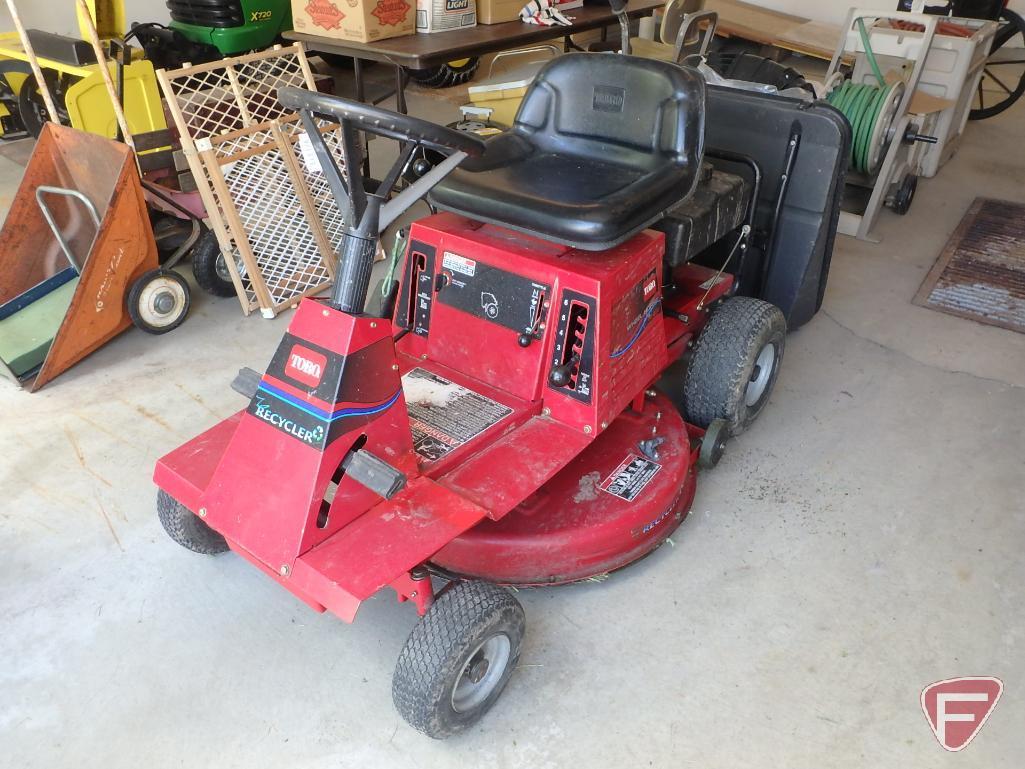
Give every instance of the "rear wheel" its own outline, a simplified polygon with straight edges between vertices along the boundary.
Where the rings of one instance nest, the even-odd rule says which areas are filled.
[[[21,88],[18,95],[20,116],[25,128],[31,136],[38,138],[44,126],[51,118],[34,76],[26,79]],[[54,101],[60,123],[64,125],[70,125],[70,117],[65,104],[64,95],[67,78],[63,76],[59,78],[51,72],[44,72],[44,77]]]
[[[177,543],[183,547],[197,553],[210,555],[222,553],[229,549],[225,538],[205,524],[201,519],[172,497],[162,489],[158,491],[157,502],[158,517],[166,533]]]
[[[887,201],[887,205],[896,213],[900,215],[906,215],[909,211],[917,189],[918,179],[917,175],[911,174],[906,174],[894,193],[891,199]]]
[[[413,630],[400,655],[393,678],[393,701],[400,715],[414,728],[435,739],[443,739],[467,729],[482,717],[498,698],[516,666],[525,629],[524,610],[509,591],[496,585],[480,581],[459,581],[445,590]]]
[[[1007,109],[1025,94],[1025,19],[1017,13],[1005,8],[1000,15],[1001,25],[996,34],[991,52],[984,65],[982,77],[977,88],[969,118],[973,120],[985,119],[1001,113]]]
[[[192,270],[197,283],[202,289],[213,295],[221,297],[228,297],[236,294],[236,290],[226,261],[215,233],[211,230],[206,230],[192,250]]]
[[[422,69],[409,69],[408,73],[411,80],[427,88],[445,88],[464,84],[471,81],[480,65],[480,57],[471,57],[445,63],[437,67]]]
[[[731,297],[715,309],[698,338],[685,376],[684,387],[684,413],[687,421],[707,429],[718,419],[725,420],[731,435],[738,435],[754,421],[766,405],[777,378],[784,350],[786,330],[785,318],[778,308],[763,300],[747,297]]]

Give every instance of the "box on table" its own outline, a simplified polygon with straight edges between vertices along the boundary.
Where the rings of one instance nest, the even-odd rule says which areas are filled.
[[[526,4],[528,0],[477,0],[477,21],[482,24],[494,24],[517,20],[522,9]],[[554,7],[560,11],[564,11],[583,6],[585,0],[566,0],[562,2],[555,2]]]
[[[408,35],[415,32],[415,0],[291,0],[293,28],[299,32],[343,40],[365,43],[393,37]]]
[[[417,33],[431,33],[473,27],[477,25],[475,0],[417,0],[416,29]]]

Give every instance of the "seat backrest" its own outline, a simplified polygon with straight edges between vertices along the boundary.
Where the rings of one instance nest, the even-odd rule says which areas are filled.
[[[614,54],[570,53],[555,59],[539,72],[520,106],[514,126],[515,131],[530,134],[531,141],[537,146],[573,156],[595,157],[612,162],[616,161],[617,150],[626,151],[632,163],[638,162],[638,156],[648,156],[651,167],[666,162],[694,164],[701,160],[704,136],[704,80],[697,71],[661,61]]]

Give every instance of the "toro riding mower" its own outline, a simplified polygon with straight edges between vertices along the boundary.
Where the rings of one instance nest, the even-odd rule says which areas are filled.
[[[745,283],[778,297],[799,322],[815,309],[826,274],[817,225],[831,238],[832,201],[847,152],[841,120],[812,106],[790,111],[766,163],[726,150],[706,152],[707,119],[775,124],[771,106],[748,94],[711,93],[696,70],[629,56],[569,54],[551,62],[536,78],[511,129],[489,140],[365,104],[287,87],[279,92],[280,102],[300,113],[347,225],[331,297],[303,300],[264,375],[244,368],[233,386],[250,399],[247,407],[160,459],[155,470],[160,521],[173,540],[196,552],[214,554],[231,548],[313,608],[352,621],[361,603],[388,587],[422,615],[400,655],[393,681],[393,702],[410,725],[437,739],[467,729],[496,701],[517,664],[525,629],[524,610],[504,585],[535,586],[569,583],[618,570],[659,547],[688,514],[699,468],[716,464],[728,437],[748,427],[766,405],[779,371],[786,335],[785,311],[767,301],[737,294]],[[440,212],[411,224],[394,300],[378,313],[364,311],[379,234],[425,194]],[[365,192],[360,159],[361,133],[398,140],[399,159],[371,194]],[[809,241],[794,260],[752,258],[754,233],[775,219],[772,238],[786,244]],[[422,146],[446,158],[391,198],[403,169]],[[341,124],[341,170],[316,129],[323,118]],[[667,373],[682,378],[683,412],[656,386]],[[781,166],[802,184],[783,189],[763,171]],[[814,159],[807,181],[796,170],[805,157]],[[742,170],[732,174],[706,163],[711,158]],[[739,126],[721,142],[744,142]],[[820,122],[835,128],[828,142]],[[684,360],[686,374],[669,368]]]

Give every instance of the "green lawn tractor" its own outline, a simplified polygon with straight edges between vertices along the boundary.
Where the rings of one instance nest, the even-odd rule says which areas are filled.
[[[290,0],[167,0],[166,4],[171,16],[171,24],[148,23],[132,25],[132,36],[137,39],[156,68],[176,69],[187,63],[198,64],[269,47],[278,41],[281,33],[292,28]],[[470,81],[479,64],[477,57],[448,63],[428,70],[409,70],[410,79],[427,87],[445,87]],[[351,63],[347,58],[325,55],[329,63],[337,66]]]

